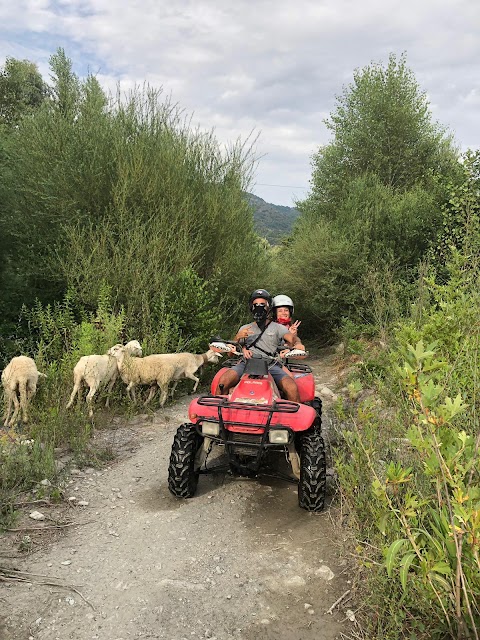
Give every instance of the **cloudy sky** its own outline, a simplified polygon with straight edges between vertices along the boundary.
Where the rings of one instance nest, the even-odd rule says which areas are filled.
[[[259,133],[256,149],[259,160],[251,191],[271,203],[290,205],[309,191],[311,153],[330,139],[323,121],[335,106],[335,98],[352,79],[353,70],[374,62],[386,62],[389,54],[406,52],[407,62],[429,99],[434,118],[453,132],[460,148],[480,148],[480,0],[159,0],[0,0],[0,66],[8,56],[34,61],[48,80],[48,58],[61,45],[81,78],[92,71],[106,89],[114,89],[119,81],[124,90],[145,82],[161,87],[204,128],[214,128],[218,139],[224,143]]]

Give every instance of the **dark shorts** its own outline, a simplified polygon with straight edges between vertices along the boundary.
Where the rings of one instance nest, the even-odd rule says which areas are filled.
[[[279,364],[276,364],[269,368],[269,372],[272,376],[274,380],[277,385],[283,378],[288,377],[288,375]],[[243,374],[247,363],[243,360],[230,368],[236,372],[240,379]]]

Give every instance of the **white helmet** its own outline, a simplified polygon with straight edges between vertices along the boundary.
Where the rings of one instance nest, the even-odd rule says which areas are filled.
[[[292,316],[294,312],[294,304],[291,298],[285,295],[278,295],[273,298],[272,303],[272,311],[279,307],[288,307]]]

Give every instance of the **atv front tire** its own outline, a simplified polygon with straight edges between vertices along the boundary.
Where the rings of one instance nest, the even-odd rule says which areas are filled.
[[[312,512],[318,512],[323,510],[325,504],[326,484],[326,461],[325,446],[323,438],[318,431],[312,429],[302,435],[300,442],[300,478],[298,488],[298,499],[300,507]]]
[[[196,467],[195,462],[196,455],[198,450],[202,444],[202,438],[198,433],[193,424],[187,423],[181,425],[177,430],[173,442],[168,471],[168,486],[171,493],[175,496],[181,498],[190,498],[194,496],[197,487],[199,476],[199,468]]]

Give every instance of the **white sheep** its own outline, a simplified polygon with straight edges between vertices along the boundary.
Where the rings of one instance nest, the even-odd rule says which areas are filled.
[[[28,423],[28,405],[36,392],[37,384],[39,376],[46,377],[46,375],[38,371],[35,361],[31,358],[26,356],[19,356],[13,358],[2,372],[1,379],[4,390],[6,405],[4,416],[4,427],[14,427],[20,410],[21,409],[24,423]],[[12,414],[13,405],[14,409]]]
[[[147,405],[155,395],[157,386],[161,389],[160,405],[163,407],[167,398],[169,382],[173,382],[171,393],[172,397],[179,380],[185,378],[195,381],[193,392],[197,389],[199,378],[194,375],[200,367],[208,362],[217,363],[220,357],[218,353],[210,350],[203,354],[182,353],[166,354],[155,354],[139,358],[131,357],[124,348],[112,347],[112,354],[116,357],[121,378],[127,385],[127,393],[135,402],[135,386],[140,385],[152,385],[147,399],[144,404]]]
[[[107,392],[106,407],[109,407],[109,401],[110,393],[118,376],[118,370],[117,361],[112,353],[116,349],[124,349],[129,355],[142,356],[142,348],[138,341],[134,340],[127,343],[125,346],[118,344],[108,350],[106,354],[102,355],[93,355],[81,357],[75,366],[73,371],[74,381],[74,386],[68,403],[66,409],[71,408],[76,394],[78,394],[78,400],[81,401],[82,388],[84,383],[89,389],[86,399],[89,410],[89,417],[93,418],[93,400],[96,393],[102,385],[107,386]]]

